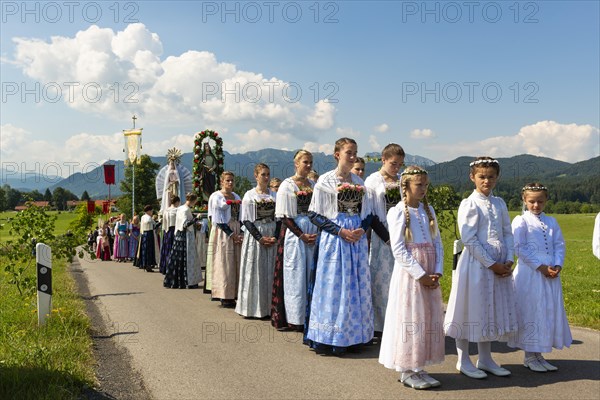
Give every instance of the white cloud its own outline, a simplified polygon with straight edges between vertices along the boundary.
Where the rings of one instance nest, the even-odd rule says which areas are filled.
[[[100,164],[99,160],[114,158],[115,154],[122,154],[123,142],[123,137],[121,133],[115,133],[111,135],[97,135],[86,133],[82,133],[72,136],[62,143],[47,140],[24,129],[7,124],[1,126],[1,150],[3,167],[11,164],[16,167],[21,173],[38,172],[43,174],[58,175],[66,177],[76,172],[89,172]]]
[[[18,155],[15,150],[24,145],[28,141],[31,134],[24,129],[14,126],[11,124],[5,124],[0,127],[0,152],[3,160],[14,155]]]
[[[303,146],[303,149],[314,153],[319,152],[321,152],[325,154],[333,154],[334,146],[333,144],[325,143],[327,144],[322,144],[314,142],[305,142]]]
[[[330,129],[334,124],[334,119],[335,107],[330,103],[325,100],[321,100],[315,104],[315,105],[313,114],[307,117],[307,122],[312,126],[316,128],[321,130]]]
[[[426,139],[435,138],[436,136],[434,132],[430,129],[414,129],[410,134],[410,138],[415,139]]]
[[[370,135],[369,138],[369,143],[371,147],[372,150],[377,151],[381,151],[382,148],[378,142],[376,136],[374,135]]]
[[[444,152],[444,159],[448,160],[463,155],[479,155],[484,154],[496,157],[510,157],[515,155],[524,154],[547,157],[571,163],[586,160],[598,156],[600,152],[600,129],[591,125],[563,124],[553,121],[542,121],[522,127],[517,134],[510,136],[501,136],[489,138],[480,141],[446,144],[442,146],[430,147]]]
[[[266,148],[277,148],[277,149],[288,146],[292,139],[292,135],[285,133],[275,133],[268,130],[263,130],[251,129],[245,133],[235,133],[234,135],[236,138],[239,145],[235,145],[229,146],[231,152],[236,153],[244,153],[249,151],[258,150]]]
[[[336,134],[340,137],[346,137],[356,139],[358,139],[360,135],[360,132],[355,130],[351,128],[345,128],[340,127],[336,128]]]
[[[334,127],[335,107],[324,99],[313,105],[304,105],[301,98],[294,98],[300,92],[294,90],[294,84],[256,72],[240,70],[235,64],[219,61],[213,52],[191,50],[161,59],[163,47],[158,34],[151,32],[144,24],[136,23],[116,32],[108,28],[100,28],[94,25],[85,30],[77,32],[74,37],[53,36],[49,41],[26,38],[14,38],[15,50],[13,64],[19,66],[26,76],[43,85],[49,82],[57,82],[63,89],[63,99],[69,107],[80,111],[108,116],[117,120],[127,119],[134,112],[148,123],[178,125],[194,123],[200,126],[237,123],[261,130],[293,131],[301,140],[314,139],[314,129],[323,130]]]
[[[380,133],[384,133],[388,132],[389,128],[388,124],[384,123],[383,124],[375,126],[374,129],[375,131]]]
[[[78,133],[68,138],[63,142],[52,141],[40,138],[24,129],[10,124],[1,125],[0,146],[3,166],[10,164],[12,169],[16,168],[20,171],[38,171],[43,173],[46,167],[51,172],[66,177],[75,172],[89,172],[105,160],[126,159],[123,152],[124,140],[122,132],[104,135],[89,133]],[[176,147],[187,153],[192,151],[194,134],[176,134],[174,135],[166,135],[164,140],[153,141],[144,139],[142,153],[154,156],[164,156],[169,148]],[[257,140],[257,136],[251,136],[250,142],[252,143]],[[272,135],[269,140],[275,140]],[[25,153],[27,157],[23,157]]]

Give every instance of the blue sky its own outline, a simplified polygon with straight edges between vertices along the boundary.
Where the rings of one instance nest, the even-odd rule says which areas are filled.
[[[600,155],[600,64],[600,10],[598,1],[450,2],[423,1],[257,2],[144,1],[136,2],[75,2],[71,11],[63,2],[2,2],[1,38],[1,153],[3,167],[33,170],[37,164],[81,165],[123,158],[121,129],[130,129],[133,112],[144,129],[144,153],[163,156],[174,145],[189,153],[194,132],[211,128],[222,134],[226,151],[241,152],[268,147],[330,152],[337,137],[350,136],[359,142],[359,154],[376,151],[391,142],[400,143],[407,152],[441,162],[463,155],[489,155],[503,157],[526,153],[576,162]],[[224,87],[230,90],[225,96],[217,90]]]

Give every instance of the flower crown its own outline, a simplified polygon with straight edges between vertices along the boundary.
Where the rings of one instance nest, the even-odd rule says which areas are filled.
[[[539,186],[525,186],[522,188],[522,192],[527,191],[546,191],[548,190],[546,186],[541,185]]]
[[[423,174],[427,175],[428,173],[426,170],[422,169],[407,169],[401,173],[401,176],[408,175],[412,175]]]
[[[477,160],[470,163],[469,166],[472,167],[481,164],[498,164],[499,166],[499,162],[495,159],[484,159],[480,160]]]

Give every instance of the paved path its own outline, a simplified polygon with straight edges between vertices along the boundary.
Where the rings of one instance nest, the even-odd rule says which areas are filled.
[[[491,376],[483,380],[474,380],[461,375],[454,369],[457,354],[452,341],[446,339],[446,359],[443,364],[431,367],[428,371],[443,384],[440,388],[420,391],[408,388],[397,382],[397,373],[386,369],[377,362],[379,347],[375,345],[367,347],[360,353],[337,357],[317,355],[302,344],[301,333],[280,333],[270,327],[270,321],[244,319],[230,309],[223,309],[200,290],[166,289],[162,287],[162,275],[137,269],[129,263],[102,262],[83,259],[75,268],[81,269],[88,281],[89,292],[98,307],[116,345],[130,353],[133,368],[141,374],[145,386],[155,399],[221,399],[242,398],[247,399],[284,398],[307,399],[417,399],[421,398],[450,399],[600,399],[600,332],[586,329],[572,328],[575,341],[571,348],[551,353],[547,358],[560,368],[558,372],[541,374],[532,372],[522,366],[522,353],[495,342],[493,349],[496,361],[513,372],[512,377],[504,378]]]

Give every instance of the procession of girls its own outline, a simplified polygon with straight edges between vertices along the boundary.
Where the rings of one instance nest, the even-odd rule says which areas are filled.
[[[364,160],[358,160],[356,141],[344,137],[335,143],[334,152],[337,167],[314,180],[308,177],[312,170],[312,153],[301,149],[294,157],[295,175],[278,182],[271,181],[269,167],[261,162],[254,167],[256,186],[241,197],[233,191],[234,173],[226,171],[220,176],[221,189],[210,196],[208,204],[209,231],[205,220],[196,219],[191,212],[197,197],[190,193],[182,207],[173,199],[171,208],[163,217],[163,251],[159,255],[153,235],[152,209],[143,217],[138,265],[149,270],[160,264],[166,288],[196,288],[201,280],[199,264],[206,265],[204,289],[225,308],[232,308],[244,318],[270,319],[275,329],[304,331],[304,342],[318,354],[338,355],[358,351],[376,336],[381,339],[379,363],[400,373],[399,382],[419,390],[442,385],[424,370],[427,366],[444,362],[444,336],[455,338],[458,357],[457,370],[473,379],[512,374],[492,360],[491,341],[503,341],[524,351],[524,366],[539,373],[558,369],[540,354],[570,346],[572,340],[564,309],[560,273],[564,263],[565,245],[557,220],[543,213],[549,190],[539,182],[528,183],[521,192],[525,211],[511,223],[504,201],[492,193],[500,174],[500,164],[490,157],[480,157],[470,163],[469,177],[476,189],[462,201],[458,211],[458,224],[464,247],[452,276],[452,287],[445,318],[439,281],[443,273],[443,248],[435,212],[426,199],[429,182],[427,171],[417,165],[403,168],[405,154],[401,146],[391,143],[382,150],[382,167],[363,181]],[[478,360],[474,365],[469,356],[469,342],[477,342]],[[198,250],[207,241],[207,251]],[[513,270],[513,256],[519,259]]]
[[[106,261],[113,259],[118,262],[134,261],[137,253],[140,229],[137,215],[129,223],[126,219],[125,214],[120,214],[116,220],[104,221],[99,222],[97,230],[89,235],[88,242],[91,250],[95,252],[97,258],[101,260]]]

